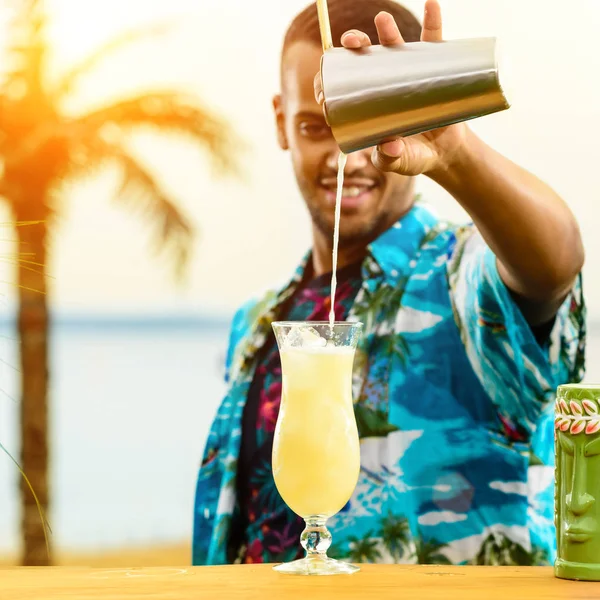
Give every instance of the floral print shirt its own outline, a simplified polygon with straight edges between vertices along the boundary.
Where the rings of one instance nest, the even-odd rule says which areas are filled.
[[[553,404],[557,385],[583,379],[586,332],[581,276],[560,309],[546,343],[539,344],[499,275],[495,257],[472,223],[460,227],[440,220],[427,205],[418,201],[410,211],[369,246],[361,270],[361,285],[346,318],[364,323],[364,331],[354,362],[353,393],[361,446],[361,468],[358,483],[347,506],[327,522],[334,539],[329,554],[359,562],[382,562],[476,564],[546,564],[555,558],[555,536],[553,520]],[[261,351],[271,334],[271,324],[300,285],[306,266],[306,258],[288,285],[242,307],[233,319],[226,365],[228,391],[217,412],[208,437],[198,477],[194,512],[193,565],[224,564],[241,560],[239,541],[233,533],[240,511],[236,486],[243,414]],[[272,552],[273,561],[290,558],[285,552]]]

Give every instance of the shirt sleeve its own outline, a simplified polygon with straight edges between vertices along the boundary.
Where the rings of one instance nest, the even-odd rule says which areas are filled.
[[[224,456],[228,436],[231,432],[233,402],[230,389],[220,404],[206,440],[196,485],[192,541],[192,564],[197,565],[210,564],[210,550],[218,518],[217,509],[225,475]],[[236,361],[236,353],[248,325],[248,313],[252,304],[247,304],[236,312],[231,325],[225,363],[225,381],[231,385],[232,371]]]
[[[580,273],[570,293],[559,310],[547,344],[541,346],[499,275],[496,258],[473,225],[457,230],[448,263],[450,290],[454,313],[469,360],[477,376],[496,407],[505,427],[527,436],[533,435],[545,405],[553,400],[557,385],[580,382],[584,375],[586,332],[585,321],[586,311],[582,290],[582,278]]]
[[[228,385],[231,381],[231,372],[235,357],[235,353],[244,334],[247,330],[248,326],[248,315],[250,311],[255,303],[248,303],[237,310],[234,315],[229,332],[228,345],[225,361],[224,380]]]

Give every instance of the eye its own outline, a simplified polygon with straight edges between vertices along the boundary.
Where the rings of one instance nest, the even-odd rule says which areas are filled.
[[[600,454],[600,437],[597,437],[586,444],[585,448],[584,453],[586,457],[594,456]]]
[[[572,441],[565,436],[562,432],[558,432],[558,440],[561,447],[565,453],[572,456],[574,453],[574,445]]]
[[[323,139],[331,135],[330,128],[324,123],[304,121],[299,123],[299,131],[302,136],[307,138],[316,140]]]

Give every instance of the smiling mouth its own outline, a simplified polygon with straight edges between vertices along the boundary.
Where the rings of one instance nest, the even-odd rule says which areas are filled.
[[[375,183],[359,182],[348,182],[348,184],[343,186],[341,202],[341,208],[344,212],[357,210],[367,201],[371,198],[373,192],[379,186]],[[325,193],[326,200],[331,207],[335,206],[337,191],[337,186],[327,182],[323,182],[319,185]]]
[[[342,198],[354,198],[358,197],[363,194],[372,191],[376,187],[375,184],[370,185],[343,185]],[[337,186],[325,185],[321,184],[321,187],[327,192],[334,195],[334,197],[337,192]]]

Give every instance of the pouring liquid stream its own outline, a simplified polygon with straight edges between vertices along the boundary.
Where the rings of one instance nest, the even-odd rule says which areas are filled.
[[[337,279],[336,275],[337,267],[338,248],[339,236],[339,228],[341,209],[341,204],[343,193],[344,173],[347,159],[347,155],[340,151],[338,162],[337,185],[336,193],[334,231],[333,240],[332,267],[331,293],[330,304],[329,324],[332,329],[335,321],[335,296],[337,284]]]

